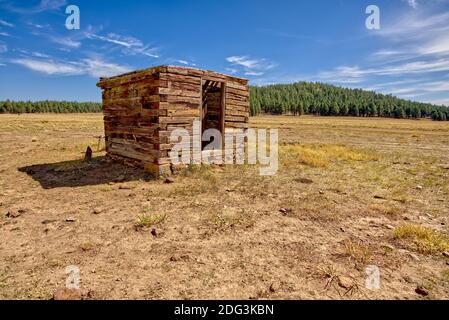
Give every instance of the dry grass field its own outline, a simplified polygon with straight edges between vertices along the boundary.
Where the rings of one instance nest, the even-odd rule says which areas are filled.
[[[444,255],[449,249],[449,123],[410,120],[263,116],[250,119],[253,127],[280,128],[280,166],[277,176],[261,177],[254,166],[192,167],[169,184],[153,179],[139,170],[108,161],[99,147],[96,136],[103,134],[102,115],[0,115],[0,299],[50,299],[55,289],[65,285],[67,265],[79,266],[81,273],[81,286],[85,299],[449,299],[449,258]],[[368,265],[379,266],[382,286],[376,291],[365,289],[366,269]],[[94,151],[94,159],[90,164],[82,161],[84,151],[89,144]]]

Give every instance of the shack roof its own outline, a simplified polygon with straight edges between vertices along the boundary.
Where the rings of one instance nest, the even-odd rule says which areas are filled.
[[[189,67],[184,67],[168,65],[163,65],[134,71],[111,77],[102,77],[97,84],[97,86],[102,88],[114,86],[118,82],[139,81],[137,80],[142,79],[146,76],[161,72],[182,74],[188,76],[212,77],[226,81],[234,81],[245,85],[248,83],[248,79],[233,76],[213,71]]]

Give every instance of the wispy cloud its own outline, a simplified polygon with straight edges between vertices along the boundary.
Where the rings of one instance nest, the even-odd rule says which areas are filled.
[[[24,6],[17,6],[10,3],[5,2],[0,4],[3,9],[14,12],[22,14],[35,14],[40,13],[46,11],[57,10],[68,4],[66,0],[41,0],[39,4],[35,6],[28,7]]]
[[[239,65],[249,69],[257,68],[261,66],[263,62],[263,59],[252,59],[247,56],[231,56],[225,59],[227,60],[227,61],[235,65]]]
[[[447,95],[449,101],[449,86],[443,76],[449,72],[449,13],[446,7],[439,6],[448,0],[438,0],[426,1],[425,6],[423,1],[412,1],[404,0],[415,10],[405,10],[402,14],[396,15],[393,19],[384,21],[382,29],[375,33],[371,33],[383,46],[365,59],[360,60],[357,64],[340,65],[330,70],[325,70],[316,74],[313,78],[319,81],[341,84],[397,95],[403,98],[418,99],[422,101],[429,101],[436,95]]]
[[[39,29],[43,29],[47,27],[49,27],[49,25],[48,24],[44,25],[36,23],[30,22],[27,23],[27,24],[32,27],[35,28]]]
[[[80,66],[76,64],[61,62],[50,60],[40,60],[28,58],[22,58],[20,59],[15,59],[11,60],[12,63],[21,65],[31,70],[50,75],[79,75],[84,73]]]
[[[56,36],[50,36],[50,40],[56,43],[69,48],[76,48],[74,49],[81,47],[82,44],[81,41],[75,40],[69,37],[65,36],[58,36],[54,35]]]
[[[54,60],[50,58],[46,59],[39,59],[28,57],[29,58],[12,59],[10,63],[21,65],[31,70],[48,75],[59,75],[64,76],[83,75],[87,75],[98,78],[99,77],[107,77],[129,72],[131,69],[127,67],[107,62],[99,58],[84,59],[73,61]]]
[[[405,0],[408,2],[409,6],[415,9],[417,8],[418,4],[418,0]]]
[[[11,35],[6,32],[0,32],[0,36],[9,37],[11,37],[9,36]]]
[[[99,40],[113,44],[122,47],[124,53],[131,55],[142,55],[154,58],[159,58],[159,55],[157,53],[157,48],[153,47],[149,45],[145,45],[142,41],[134,37],[128,36],[124,36],[113,33],[110,33],[106,35],[99,35],[92,33],[87,33],[86,37],[93,40]]]
[[[261,76],[267,71],[275,67],[277,65],[271,62],[270,62],[263,58],[252,58],[248,56],[230,56],[225,59],[234,67],[232,69],[239,67],[243,69],[243,73],[248,76]]]
[[[248,76],[260,76],[264,74],[264,72],[257,72],[253,71],[250,71],[243,73]]]
[[[4,20],[1,20],[0,18],[0,25],[7,27],[14,28],[15,26],[15,25],[11,23]]]
[[[8,51],[8,48],[6,44],[0,44],[0,53],[4,53]]]
[[[238,73],[238,70],[235,68],[231,68],[227,67],[229,68],[225,68],[225,71],[230,74],[234,74]]]
[[[112,63],[109,63],[97,58],[98,59],[84,59],[83,61],[84,65],[84,69],[87,74],[93,77],[108,77],[129,72],[132,70],[131,68]]]
[[[35,57],[42,58],[50,58],[50,56],[49,55],[38,52],[34,52],[31,54]]]

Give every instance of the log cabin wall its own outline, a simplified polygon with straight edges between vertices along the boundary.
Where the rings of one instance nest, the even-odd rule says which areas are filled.
[[[170,162],[169,153],[175,143],[170,143],[170,136],[173,131],[180,128],[188,129],[191,139],[200,139],[200,136],[193,136],[193,121],[201,119],[203,96],[203,81],[222,83],[219,98],[215,93],[211,98],[216,108],[216,99],[221,99],[220,105],[224,114],[224,119],[220,125],[220,131],[228,130],[234,128],[247,128],[249,117],[249,89],[247,80],[209,71],[190,68],[167,66],[162,66],[108,78],[102,78],[97,85],[103,89],[103,106],[107,154],[114,158],[118,158],[143,167],[150,172],[157,176],[170,174],[174,169]]]

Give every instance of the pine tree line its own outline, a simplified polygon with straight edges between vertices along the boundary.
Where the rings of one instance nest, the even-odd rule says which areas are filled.
[[[449,120],[449,107],[439,106],[428,103],[415,102],[397,98],[391,95],[386,95],[359,89],[349,89],[321,83],[298,82],[300,83],[272,85],[257,87],[251,87],[250,106],[251,115],[256,115],[262,112],[273,114],[291,114],[295,115],[310,114],[325,116],[349,116],[372,117],[416,118],[430,118],[441,121]]]
[[[0,101],[0,113],[94,113],[102,111],[102,107],[101,103],[89,102],[56,101],[50,101],[48,100],[32,102],[33,101],[13,101],[8,100],[4,101]]]

